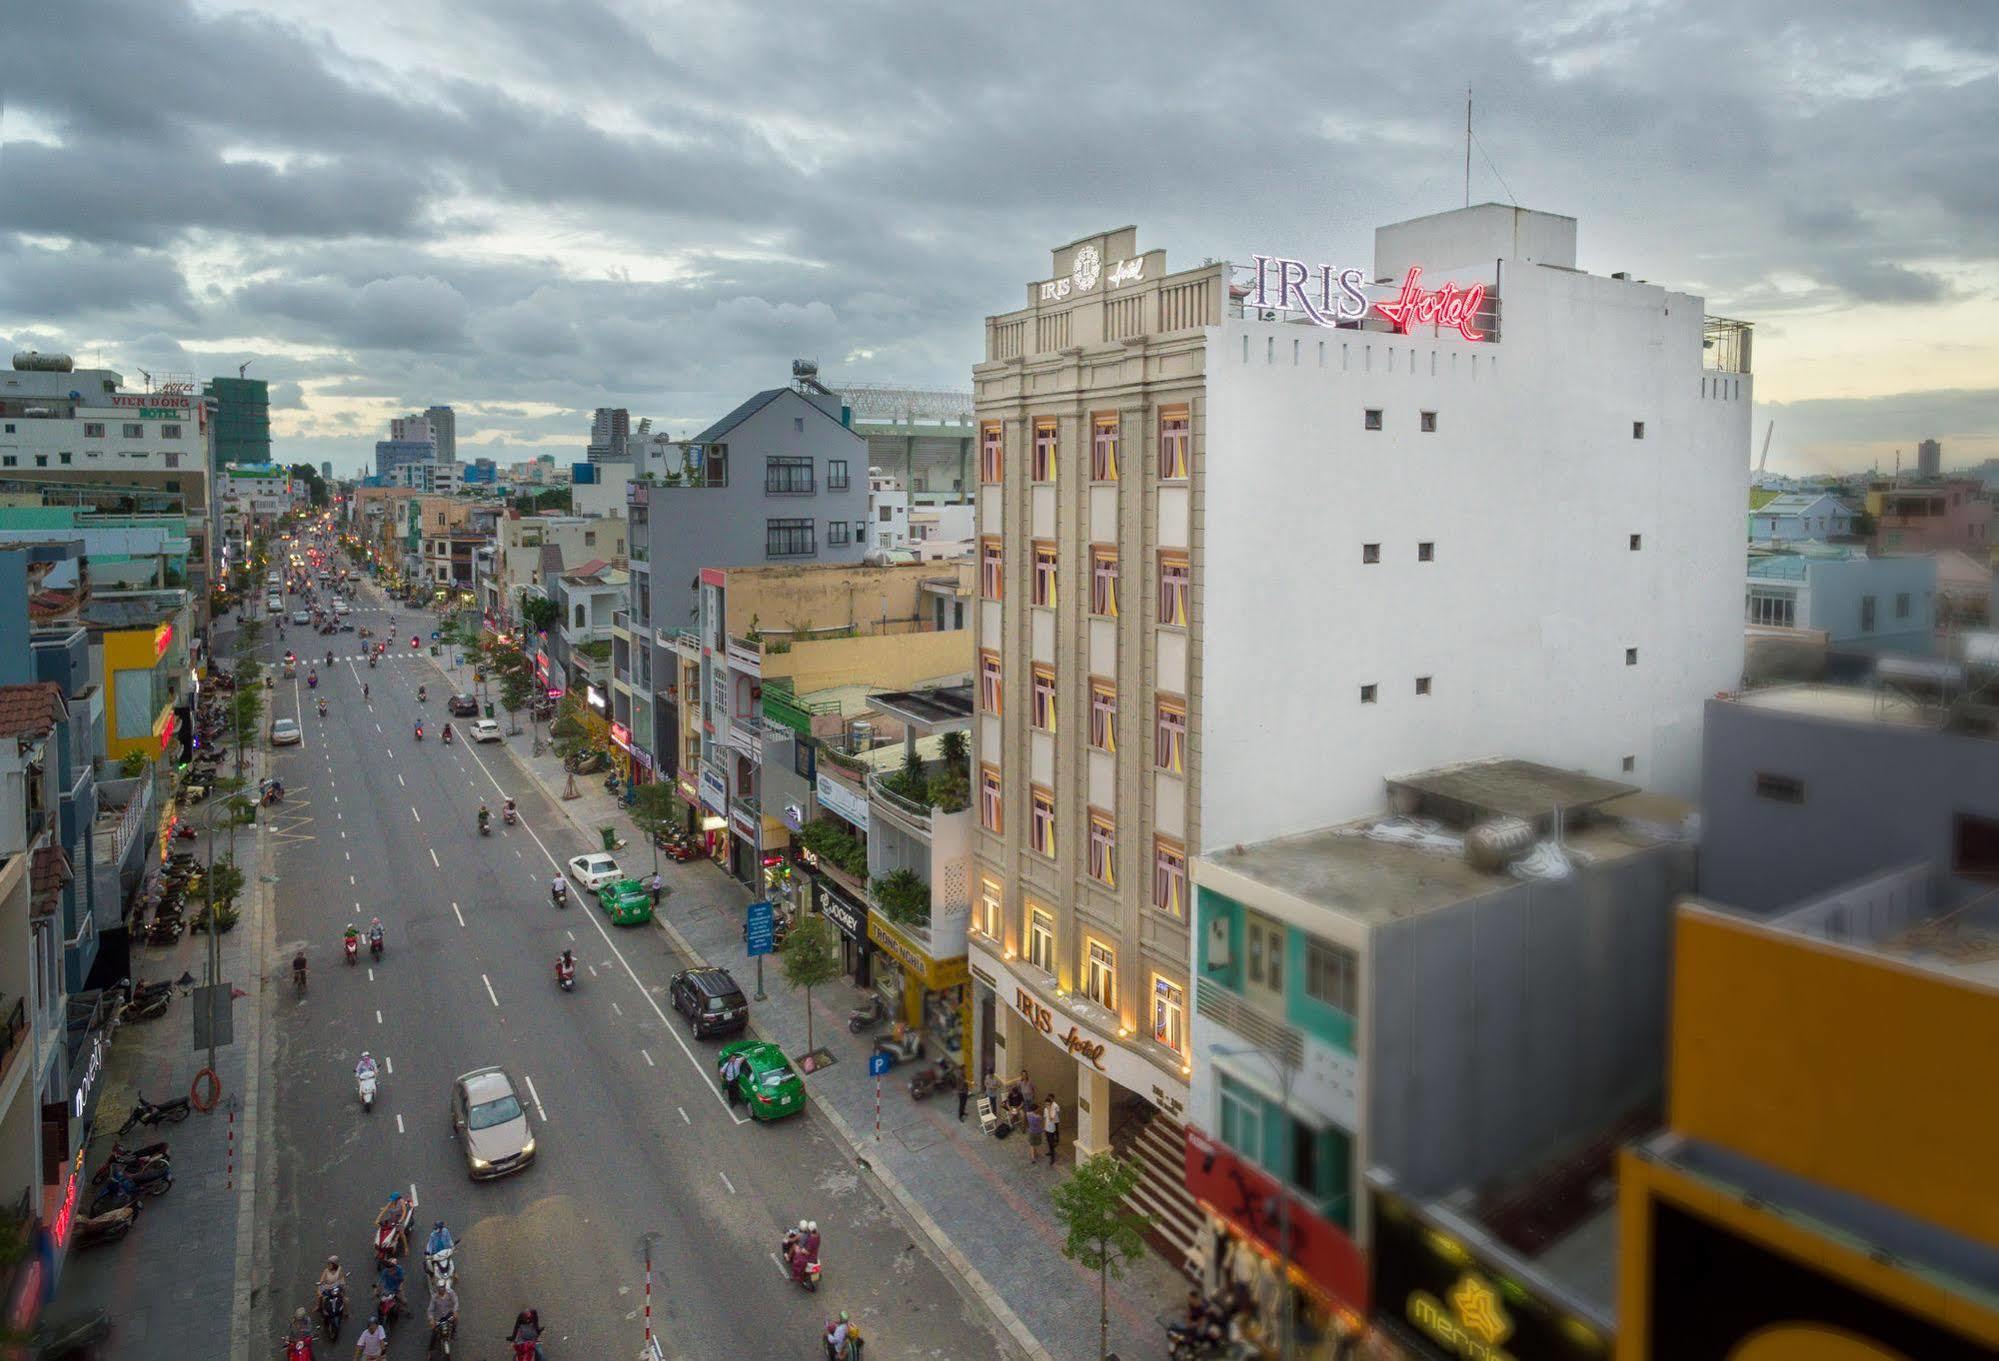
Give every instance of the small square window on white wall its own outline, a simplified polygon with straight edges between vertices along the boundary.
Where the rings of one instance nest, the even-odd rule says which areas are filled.
[[[1434,433],[1437,429],[1437,413],[1433,411],[1422,411],[1420,415],[1420,431],[1424,433]]]
[[[1383,411],[1379,409],[1366,409],[1364,413],[1364,429],[1371,431],[1379,431],[1383,429]]]
[[[1632,427],[1632,438],[1636,440],[1641,440],[1645,438],[1645,423],[1642,421],[1634,421]]]

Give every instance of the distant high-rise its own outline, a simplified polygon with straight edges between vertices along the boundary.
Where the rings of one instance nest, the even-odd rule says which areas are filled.
[[[405,464],[435,461],[435,446],[427,439],[396,439],[378,441],[375,446],[376,474],[385,480],[393,481],[396,469]]]
[[[427,415],[411,415],[390,419],[391,439],[397,441],[427,441],[435,444],[435,434]]]
[[[431,434],[437,448],[437,460],[441,462],[456,462],[455,415],[454,409],[446,404],[428,407],[423,414],[430,426]]]
[[[599,408],[594,411],[591,439],[587,451],[588,461],[594,464],[627,461],[630,430],[629,410],[622,408]]]
[[[1918,458],[1918,474],[1925,477],[1936,477],[1941,475],[1941,445],[1939,440],[1932,438],[1920,440],[1917,448]]]
[[[215,402],[214,440],[214,461],[217,466],[268,463],[271,455],[268,386],[264,380],[232,379],[217,377],[206,385],[203,396]]]
[[[321,462],[322,479],[330,483],[333,479],[332,465],[329,459]]]

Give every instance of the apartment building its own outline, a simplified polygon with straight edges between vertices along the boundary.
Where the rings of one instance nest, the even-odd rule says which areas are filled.
[[[1984,558],[1993,552],[1994,501],[1982,482],[1974,478],[1954,477],[1915,483],[1880,482],[1870,485],[1866,495],[1867,510],[1875,521],[1874,549],[1880,553],[1914,552],[1957,549]]]
[[[174,383],[165,391],[126,392],[122,375],[107,369],[76,370],[68,355],[16,354],[11,371],[0,373],[0,470],[122,469],[208,470],[211,438],[207,405],[190,383]]]
[[[1703,698],[1738,682],[1751,379],[1749,327],[1704,315],[1701,299],[1628,278],[1579,271],[1574,219],[1483,204],[1377,230],[1372,269],[1270,255],[1171,273],[1129,226],[1060,246],[1018,310],[987,319],[987,359],[973,370],[980,440],[976,891],[970,952],[979,1061],[1009,1075],[1025,1070],[1074,1109],[1077,1153],[1111,1147],[1114,1131],[1160,1127],[1175,1142],[1190,1099],[1189,860],[1207,848],[1326,828],[1379,809],[1385,774],[1501,754],[1683,795],[1693,792]],[[1163,1170],[1146,1183],[1157,1200],[1184,1193]],[[1523,479],[1555,494],[1521,498]]]

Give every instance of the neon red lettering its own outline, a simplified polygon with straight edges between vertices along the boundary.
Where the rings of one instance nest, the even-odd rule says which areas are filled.
[[[1437,290],[1424,290],[1419,285],[1421,267],[1410,267],[1400,293],[1394,301],[1374,303],[1375,310],[1390,320],[1403,333],[1408,333],[1417,325],[1440,325],[1456,329],[1467,341],[1485,340],[1484,333],[1476,329],[1475,321],[1486,290],[1482,282],[1462,290],[1454,283]]]

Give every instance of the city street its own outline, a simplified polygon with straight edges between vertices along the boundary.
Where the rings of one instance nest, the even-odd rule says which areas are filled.
[[[264,1143],[268,1289],[256,1327],[275,1339],[293,1307],[309,1304],[319,1264],[335,1252],[358,1278],[357,1314],[366,1307],[372,1214],[397,1189],[417,1199],[415,1242],[441,1217],[461,1239],[462,1354],[496,1354],[517,1310],[532,1304],[544,1314],[550,1358],[636,1356],[644,1327],[644,1241],[653,1241],[652,1319],[669,1356],[813,1355],[827,1317],[844,1308],[862,1323],[875,1354],[980,1357],[1017,1354],[978,1304],[930,1256],[921,1236],[860,1180],[848,1151],[815,1114],[758,1126],[725,1105],[713,1076],[714,1041],[694,1041],[666,1003],[666,982],[680,965],[656,931],[614,927],[573,884],[568,911],[553,908],[548,889],[560,863],[592,846],[500,746],[442,745],[446,690],[429,658],[409,649],[411,631],[429,632],[430,616],[393,608],[370,585],[353,619],[392,638],[390,657],[371,671],[356,633],[324,638],[298,627],[267,639],[273,659],[289,647],[319,664],[320,686],[308,691],[305,665],[273,692],[272,716],[299,716],[305,742],[274,754],[287,798],[272,820],[276,968],[303,942],[312,964],[307,995],[276,988]],[[523,1174],[475,1185],[449,1127],[447,1097],[454,1076],[492,1063],[505,1067],[531,1111],[538,1158]],[[816,1218],[825,1237],[825,1286],[812,1298],[787,1281],[774,1253],[785,1225]],[[341,963],[342,929],[380,915],[387,933],[383,960]],[[374,1111],[361,1109],[352,1069],[365,1048],[383,1068]],[[573,994],[556,988],[552,960],[570,946],[581,964]],[[391,1354],[419,1355],[424,1331],[414,1320],[398,1330]],[[422,1311],[421,1262],[410,1262],[406,1299]],[[498,814],[506,795],[519,799],[520,825],[505,828]],[[475,813],[482,800],[494,811],[492,836],[479,837]]]

